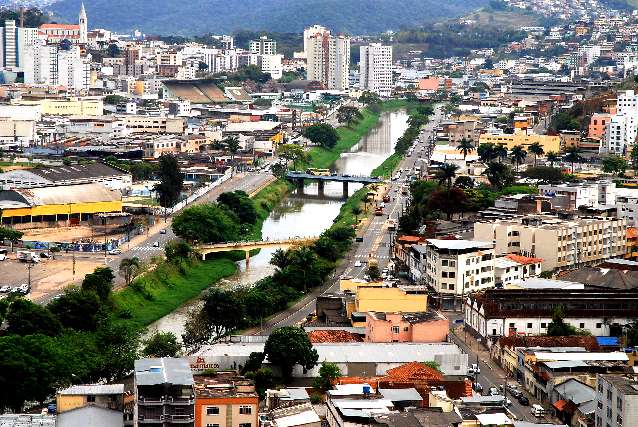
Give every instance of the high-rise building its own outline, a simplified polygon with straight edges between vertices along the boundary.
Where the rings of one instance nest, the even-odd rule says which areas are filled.
[[[304,32],[303,36],[304,40],[304,52],[307,56],[308,50],[308,46],[309,40],[311,36],[315,36],[320,34],[331,33],[324,27],[319,25],[315,25],[313,26],[305,29]]]
[[[607,126],[606,133],[605,144],[601,144],[600,152],[612,153],[624,155],[634,143],[637,134],[638,118],[638,95],[632,90],[618,91],[617,106],[617,114],[611,117],[611,120]]]
[[[269,39],[265,36],[261,36],[258,40],[251,40],[249,43],[249,49],[251,53],[255,53],[263,55],[274,55],[277,53],[276,44],[276,40]]]
[[[262,72],[270,74],[272,79],[279,79],[282,77],[283,73],[282,59],[283,55],[277,54],[270,55],[266,54],[258,55],[258,63],[260,66]]]
[[[88,90],[90,85],[90,55],[87,57],[81,57],[81,50],[79,46],[72,46],[68,49],[63,49],[56,45],[48,45],[43,41],[38,41],[26,49],[24,60],[24,81],[28,84],[38,84],[54,86],[64,86],[76,90]]]
[[[390,96],[393,88],[392,61],[392,46],[385,46],[378,43],[374,43],[369,45],[360,47],[360,63],[359,86],[362,90],[370,91],[378,94],[381,96]]]
[[[350,39],[344,35],[333,36],[326,30],[321,27],[323,31],[313,32],[309,32],[308,29],[303,33],[308,37],[304,40],[304,44],[307,48],[306,52],[307,58],[307,79],[319,81],[328,89],[335,90],[347,90],[349,86],[350,44]]]
[[[22,67],[25,48],[33,43],[38,37],[38,28],[18,28],[14,20],[6,20],[4,27],[0,28],[0,66],[3,68],[18,68]]]

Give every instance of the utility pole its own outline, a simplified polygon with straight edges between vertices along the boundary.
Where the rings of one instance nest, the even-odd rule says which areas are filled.
[[[27,265],[28,273],[28,284],[29,290],[31,287],[31,270],[33,267],[33,263],[31,262],[30,261]]]

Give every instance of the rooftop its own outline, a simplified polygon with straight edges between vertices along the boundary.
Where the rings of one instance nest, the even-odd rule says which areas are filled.
[[[458,250],[477,249],[493,249],[495,245],[491,242],[485,242],[469,240],[453,240],[431,239],[427,239],[427,243],[439,249]]]
[[[135,381],[137,385],[154,385],[163,384],[192,385],[194,382],[193,377],[188,360],[184,358],[148,358],[144,359],[136,360],[134,365],[135,373]]]
[[[586,349],[589,351],[599,351],[600,347],[595,337],[591,336],[505,336],[498,339],[499,346],[512,348],[519,347],[581,347]]]
[[[614,386],[621,394],[628,395],[638,395],[638,377],[631,375],[623,375],[605,374],[601,374],[600,377],[606,381]]]
[[[363,342],[363,337],[359,334],[342,330],[312,330],[307,333],[311,343],[328,343],[351,342]]]
[[[89,385],[77,385],[64,389],[58,391],[57,394],[62,395],[105,395],[124,394],[124,384],[112,384],[108,385],[96,384],[91,384]]]
[[[200,398],[212,398],[221,397],[225,398],[232,397],[257,397],[253,381],[230,372],[228,373],[219,373],[213,376],[198,376],[194,377],[194,388],[196,396]]]

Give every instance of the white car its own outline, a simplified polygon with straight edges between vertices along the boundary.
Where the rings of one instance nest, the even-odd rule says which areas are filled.
[[[116,249],[109,250],[108,253],[110,255],[118,255],[122,253],[122,251],[121,250],[116,248]]]
[[[5,285],[4,285],[0,287],[0,293],[9,293],[11,290],[12,289],[11,286]]]
[[[354,267],[360,267],[362,266],[362,262],[358,260],[354,263]]]

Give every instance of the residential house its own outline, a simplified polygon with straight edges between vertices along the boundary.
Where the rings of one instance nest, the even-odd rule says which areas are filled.
[[[195,376],[194,381],[195,403],[195,427],[258,427],[259,397],[256,391],[253,381],[239,376],[234,372],[221,372],[211,376]]]
[[[433,342],[442,342],[446,341],[449,330],[449,320],[440,313],[431,311],[413,313],[403,312],[398,313],[392,312],[366,312],[365,342],[420,342],[424,343]]]

